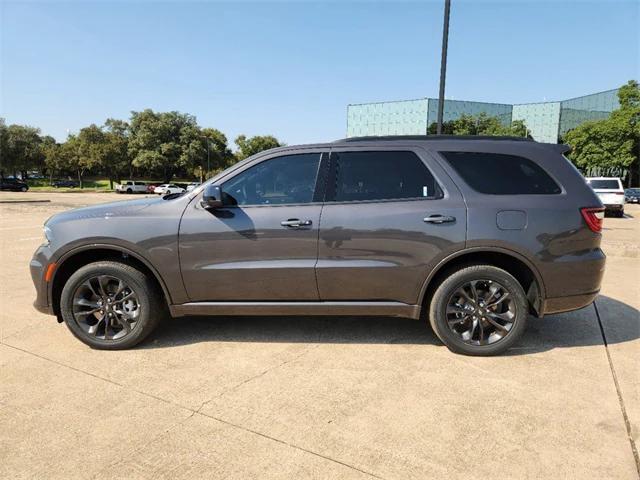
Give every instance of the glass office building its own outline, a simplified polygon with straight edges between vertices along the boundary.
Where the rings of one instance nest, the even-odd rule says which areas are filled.
[[[510,105],[506,104],[452,100],[445,100],[443,116],[444,121],[455,120],[464,114],[475,115],[482,113],[499,118],[504,125],[508,125],[515,120],[523,120],[534,140],[549,143],[557,143],[559,137],[571,129],[586,121],[606,118],[611,112],[619,107],[616,89],[561,101]],[[429,126],[437,120],[438,99],[432,98],[347,105],[347,136],[419,135],[426,134]]]

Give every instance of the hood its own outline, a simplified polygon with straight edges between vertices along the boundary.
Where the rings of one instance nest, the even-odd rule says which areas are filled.
[[[51,226],[63,221],[96,218],[125,217],[132,216],[149,207],[155,205],[165,202],[162,198],[144,198],[135,200],[123,201],[119,201],[78,208],[63,212],[55,215],[45,222],[45,225]]]

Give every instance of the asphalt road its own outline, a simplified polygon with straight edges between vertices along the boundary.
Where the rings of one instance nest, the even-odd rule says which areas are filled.
[[[635,479],[640,469],[634,450],[640,443],[640,206],[629,206],[626,219],[606,218],[603,245],[609,259],[603,289],[595,305],[576,312],[531,320],[522,341],[505,356],[490,358],[456,356],[443,347],[426,326],[412,320],[356,318],[199,318],[166,321],[140,348],[121,352],[93,351],[74,339],[66,327],[32,309],[34,292],[28,269],[29,259],[42,238],[41,225],[50,215],[72,207],[124,198],[109,194],[27,194],[0,193],[0,202],[12,199],[51,199],[50,203],[0,203],[0,478],[370,478],[582,478]]]

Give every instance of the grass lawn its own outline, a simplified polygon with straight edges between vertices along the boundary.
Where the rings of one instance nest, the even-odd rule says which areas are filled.
[[[109,180],[104,178],[96,178],[91,177],[83,179],[83,186],[82,190],[78,187],[72,188],[56,188],[49,184],[49,179],[28,179],[27,182],[31,191],[40,192],[85,192],[89,191],[100,192],[113,192],[114,190],[110,189]],[[134,179],[137,181],[142,181],[149,184],[159,185],[165,183],[160,180]],[[171,183],[186,184],[194,180],[189,179],[173,179]],[[114,181],[114,188],[116,184]],[[126,179],[121,180],[125,181]]]
[[[109,188],[109,179],[101,179],[89,178],[87,179],[83,179],[83,186],[82,190],[78,187],[74,188],[56,188],[50,185],[48,179],[29,179],[27,182],[31,191],[42,192],[84,192],[88,191],[105,192],[110,192],[114,191]]]

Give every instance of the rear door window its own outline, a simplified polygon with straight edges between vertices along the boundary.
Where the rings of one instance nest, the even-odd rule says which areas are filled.
[[[357,152],[336,152],[332,153],[335,181],[328,190],[328,201],[346,202],[353,201],[365,201],[411,199],[432,199],[442,197],[442,192],[430,171],[418,156],[410,151],[361,151]]]
[[[477,152],[440,152],[451,166],[470,187],[476,191],[484,194],[503,195],[537,194],[544,195],[561,193],[561,189],[545,170],[529,159],[513,155]]]

